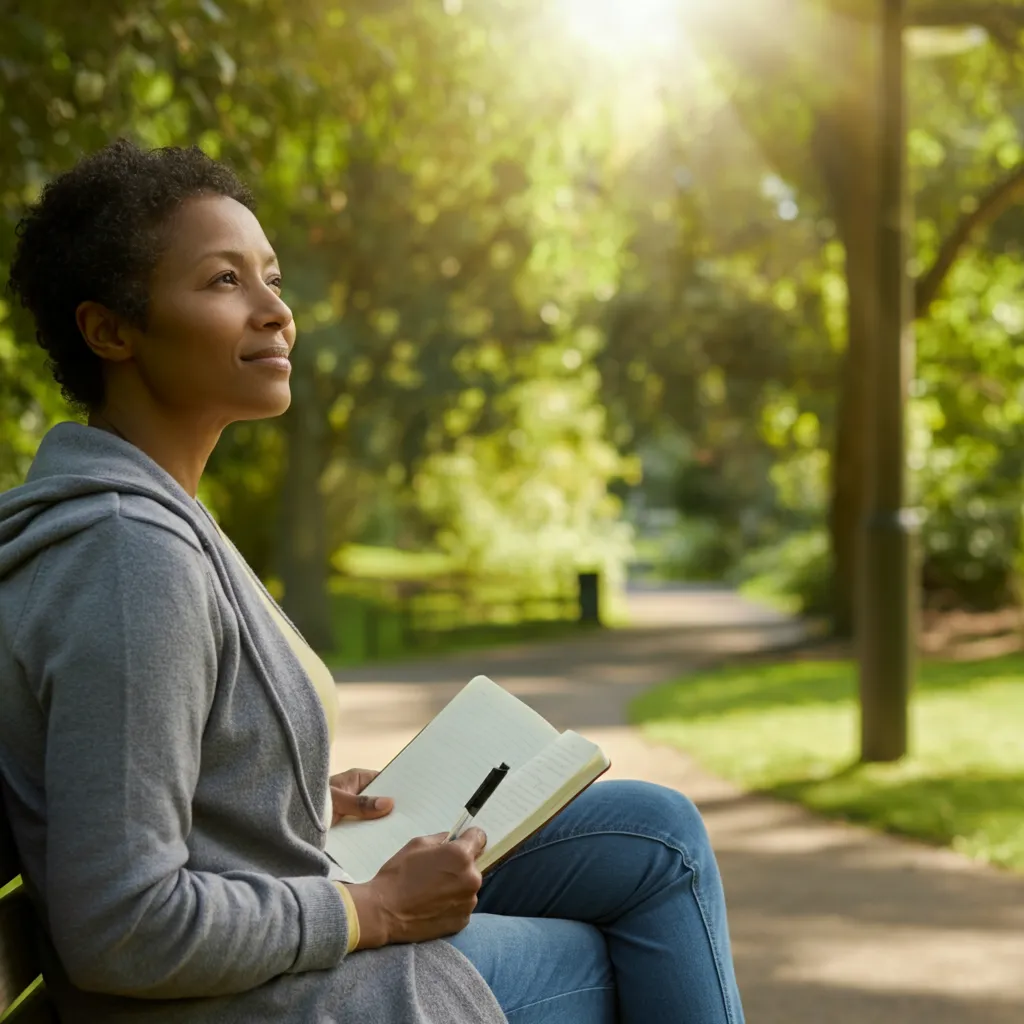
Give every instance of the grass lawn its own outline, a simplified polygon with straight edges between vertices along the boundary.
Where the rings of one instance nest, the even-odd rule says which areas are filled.
[[[653,739],[673,744],[694,755],[707,768],[745,787],[796,800],[814,810],[950,846],[972,857],[1024,871],[1024,655],[979,662],[923,662],[912,707],[912,755],[895,765],[860,765],[856,763],[859,723],[856,702],[856,673],[852,662],[802,661],[734,666],[684,678],[642,696],[632,705],[632,718]]]
[[[415,579],[426,579],[455,571],[458,567],[451,557],[441,552],[414,552],[388,547],[351,544],[340,551],[332,561],[337,571],[356,577]]]

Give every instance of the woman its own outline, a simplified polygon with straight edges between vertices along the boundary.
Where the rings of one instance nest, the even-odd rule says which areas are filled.
[[[375,773],[352,771],[327,779],[336,700],[329,672],[282,614],[195,496],[206,461],[228,423],[279,415],[289,406],[289,356],[297,338],[276,258],[254,214],[251,195],[230,172],[193,148],[141,152],[122,140],[52,182],[21,225],[10,287],[36,319],[37,335],[66,398],[88,411],[88,424],[59,424],[44,438],[25,484],[0,498],[0,774],[29,889],[44,923],[48,983],[67,1021],[210,1022],[510,1022],[736,1024],[741,1021],[719,874],[697,812],[680,794],[642,783],[601,783],[591,788],[482,882],[474,863],[486,840],[476,829],[451,845],[431,836],[409,844],[365,886],[334,882],[323,850],[326,827],[343,814],[377,817],[391,810],[357,795]]]

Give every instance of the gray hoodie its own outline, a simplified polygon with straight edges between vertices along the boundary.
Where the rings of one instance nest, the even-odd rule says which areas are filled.
[[[466,959],[444,940],[347,954],[346,908],[328,875],[322,812],[327,794],[329,754],[326,721],[315,690],[202,506],[141,451],[110,433],[67,422],[47,433],[24,485],[0,496],[0,763],[5,805],[23,862],[26,885],[40,912],[48,986],[68,1022],[351,1022],[355,1024],[498,1024],[505,1019],[486,984]]]

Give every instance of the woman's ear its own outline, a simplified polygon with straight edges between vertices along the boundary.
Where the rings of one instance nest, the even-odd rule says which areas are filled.
[[[115,313],[101,304],[91,300],[81,303],[76,310],[76,321],[85,342],[96,355],[105,360],[113,362],[122,362],[132,357],[135,332]]]

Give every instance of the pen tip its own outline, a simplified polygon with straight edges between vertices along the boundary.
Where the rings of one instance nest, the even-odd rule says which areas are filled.
[[[504,771],[508,771],[509,769],[509,765],[503,762],[502,763],[499,768],[499,770]]]

